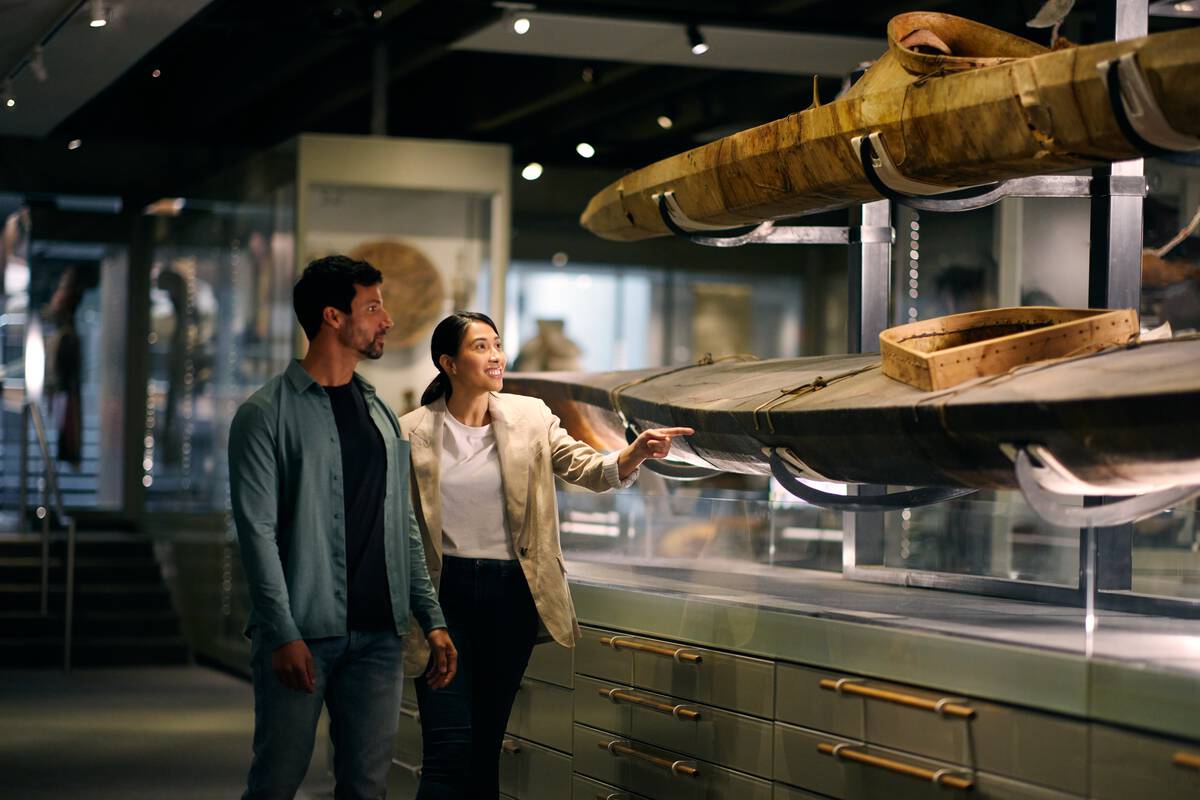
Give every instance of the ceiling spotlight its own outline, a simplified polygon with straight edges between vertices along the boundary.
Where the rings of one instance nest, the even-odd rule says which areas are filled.
[[[657,117],[657,124],[663,129],[671,129],[673,126],[673,122],[672,118],[666,115],[661,115]]]
[[[38,82],[45,82],[48,78],[48,73],[44,64],[43,46],[39,45],[34,48],[29,64],[31,71]]]
[[[90,17],[89,26],[93,28],[99,28],[108,25],[108,11],[103,0],[90,0]]]
[[[10,108],[14,107],[16,103],[15,98],[13,97],[10,83],[5,82],[2,89],[0,89],[0,100],[2,100],[5,107]]]
[[[1178,2],[1173,5],[1175,10],[1182,13],[1190,13],[1196,11],[1196,4],[1189,2]]]
[[[162,73],[161,69],[155,68],[151,73],[151,78],[160,78]]]
[[[592,83],[595,78],[594,68],[588,66],[582,68],[581,75],[582,80],[587,83]]]
[[[691,46],[691,52],[695,55],[702,55],[709,51],[709,47],[696,24],[689,24],[686,29],[689,42]]]
[[[586,142],[581,142],[575,147],[577,154],[586,159],[590,158],[595,154],[595,150],[593,146]]]
[[[79,149],[82,145],[82,141],[79,139],[73,139],[68,142],[67,147],[70,150],[75,150]]]
[[[372,12],[372,17],[376,20],[382,19],[383,14],[383,10],[379,8],[375,8]]]
[[[521,177],[528,181],[533,181],[538,179],[543,173],[543,168],[541,164],[537,162],[531,162],[524,167],[521,172]]]
[[[513,20],[512,26],[515,33],[519,35],[525,35],[530,29],[531,23],[528,17],[518,17]]]

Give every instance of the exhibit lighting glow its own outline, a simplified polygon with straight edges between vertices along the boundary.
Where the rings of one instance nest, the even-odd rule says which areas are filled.
[[[90,17],[89,26],[93,28],[100,28],[108,25],[108,13],[103,0],[91,0],[90,5]]]
[[[15,99],[10,96],[5,101],[5,106],[9,108],[15,107],[16,103]]]
[[[68,142],[67,148],[70,150],[75,150],[79,149],[82,145],[82,141],[79,139],[73,139]]]
[[[377,20],[381,19],[383,15],[382,9],[377,8],[372,11],[372,17]]]
[[[521,172],[521,176],[526,180],[531,181],[537,180],[543,174],[543,168],[541,164],[537,162],[531,162],[524,167]]]
[[[162,71],[157,68],[152,71],[151,76],[153,78],[157,78],[161,77]]]
[[[691,46],[691,52],[695,55],[703,55],[709,51],[709,47],[701,33],[698,26],[690,23],[687,27],[687,34],[689,42]]]
[[[39,314],[29,314],[29,320],[26,334],[24,368],[25,373],[24,378],[27,402],[37,402],[42,398],[45,372],[45,347]]]
[[[1179,2],[1174,4],[1174,9],[1179,12],[1184,13],[1190,13],[1196,10],[1195,4],[1188,2]]]
[[[666,115],[661,115],[657,117],[657,124],[663,129],[669,129],[673,127],[673,122],[672,118]]]
[[[39,45],[34,48],[32,56],[30,60],[30,67],[31,71],[38,82],[45,82],[48,78],[48,74],[44,62],[43,48]]]
[[[586,142],[580,142],[576,147],[576,152],[582,157],[586,159],[590,158],[595,154],[595,150],[593,146]]]
[[[530,20],[526,17],[517,17],[513,22],[512,26],[515,33],[519,35],[524,35],[530,30],[531,24]]]

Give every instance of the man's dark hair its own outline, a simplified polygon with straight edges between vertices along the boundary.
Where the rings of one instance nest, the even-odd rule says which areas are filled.
[[[293,304],[296,315],[309,341],[313,340],[320,330],[324,308],[328,306],[349,314],[357,286],[374,286],[382,282],[382,274],[367,262],[353,259],[343,255],[332,255],[312,261],[305,269],[293,290]]]

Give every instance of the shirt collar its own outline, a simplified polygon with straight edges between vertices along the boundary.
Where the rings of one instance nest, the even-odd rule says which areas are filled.
[[[299,359],[293,359],[285,371],[285,375],[295,390],[299,393],[307,392],[311,387],[320,386],[304,368]],[[353,378],[366,398],[374,397],[376,393],[375,387],[355,372]]]

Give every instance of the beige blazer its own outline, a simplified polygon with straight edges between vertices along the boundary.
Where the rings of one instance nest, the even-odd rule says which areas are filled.
[[[581,635],[569,591],[559,537],[555,474],[571,483],[599,492],[617,487],[616,453],[606,456],[570,436],[542,400],[520,395],[493,393],[489,396],[489,409],[499,457],[507,523],[515,551],[529,585],[541,623],[540,641],[552,640],[571,648]],[[443,424],[447,408],[443,399],[414,410],[400,419],[402,433],[411,443],[413,500],[422,537],[429,574],[436,589],[440,584],[443,557],[441,527],[440,464]],[[415,677],[425,669],[429,651],[424,637],[415,621],[405,649],[405,673]]]

